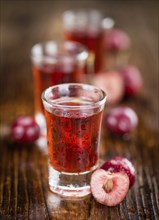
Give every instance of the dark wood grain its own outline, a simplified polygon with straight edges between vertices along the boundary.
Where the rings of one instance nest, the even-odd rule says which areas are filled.
[[[155,220],[159,219],[159,121],[159,105],[158,101],[159,89],[158,48],[158,1],[141,0],[139,1],[104,1],[100,0],[84,1],[38,1],[1,1],[1,61],[0,84],[0,118],[1,122],[0,131],[1,135],[0,146],[0,219],[46,219],[59,220],[64,219],[71,220],[75,219],[80,220],[100,220],[109,219],[113,220],[122,219],[134,220],[147,219]],[[60,16],[64,10],[79,7],[92,7],[100,9],[105,15],[112,16],[116,22],[116,26],[123,29],[128,32],[132,40],[131,57],[129,62],[138,66],[141,71],[144,82],[144,87],[140,95],[122,101],[122,104],[132,107],[137,113],[139,117],[139,126],[129,138],[125,139],[114,137],[107,132],[103,125],[100,152],[100,156],[103,161],[117,155],[125,156],[133,162],[137,170],[137,177],[135,185],[129,192],[125,200],[118,206],[109,208],[96,202],[92,196],[76,200],[62,198],[50,192],[48,187],[47,156],[35,145],[15,144],[5,135],[8,127],[17,116],[22,115],[34,115],[33,80],[31,71],[30,56],[30,49],[35,43],[57,38],[61,38],[62,27]],[[109,107],[107,105],[105,111],[107,112]]]

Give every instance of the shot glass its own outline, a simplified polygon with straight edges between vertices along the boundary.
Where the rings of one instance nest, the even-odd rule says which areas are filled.
[[[89,57],[88,62],[89,60],[87,72],[88,73],[92,72],[95,73],[102,71],[103,67],[104,52],[103,49],[104,31],[103,33],[102,23],[103,17],[100,11],[92,9],[73,9],[75,10],[71,10],[65,11],[62,15],[62,21],[64,29],[64,37],[66,40],[70,40],[79,42],[84,45],[89,49]]]
[[[31,52],[32,69],[33,73],[34,80],[35,106],[35,118],[41,129],[42,133],[45,133],[46,126],[45,123],[44,112],[42,103],[41,98],[41,93],[47,88],[54,85],[63,83],[78,82],[83,82],[84,79],[86,62],[88,55],[86,48],[78,42],[64,41],[56,42],[58,41],[47,41],[49,42],[39,43],[32,47]]]
[[[102,115],[106,99],[105,93],[100,89],[91,85],[85,84],[72,83],[68,84],[62,84],[51,87],[45,90],[42,95],[42,99],[45,111],[45,114],[47,125],[48,155],[49,159],[49,184],[50,190],[63,196],[81,197],[90,194],[90,178],[92,173],[98,166],[98,156],[100,137],[101,129]]]

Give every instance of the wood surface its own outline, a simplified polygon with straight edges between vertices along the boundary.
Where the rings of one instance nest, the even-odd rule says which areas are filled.
[[[35,220],[52,219],[81,220],[85,219],[94,220],[102,220],[109,219],[113,220],[124,219],[138,220],[139,219],[150,219],[155,220],[159,219],[159,137],[159,117],[158,111],[159,107],[158,98],[159,92],[158,49],[158,2],[148,0],[124,1],[104,1],[100,0],[84,1],[63,0],[55,1],[33,1],[1,1],[1,60],[0,83],[0,118],[1,122],[0,131],[1,135],[0,148],[0,219],[31,219]],[[30,49],[35,43],[57,38],[61,38],[62,28],[60,17],[64,10],[78,7],[90,7],[99,9],[107,16],[113,17],[116,22],[116,26],[126,31],[132,40],[131,55],[129,63],[136,65],[141,71],[144,82],[144,87],[140,95],[122,101],[122,103],[131,107],[136,111],[139,117],[139,125],[129,139],[124,139],[111,136],[106,129],[102,126],[102,136],[100,150],[100,155],[101,159],[106,160],[118,155],[125,156],[133,162],[137,170],[137,177],[135,185],[129,192],[125,200],[118,206],[109,208],[96,202],[92,196],[77,200],[72,200],[62,198],[50,192],[48,188],[47,157],[36,145],[16,144],[5,136],[7,128],[17,116],[24,115],[34,115],[33,80],[30,59]],[[106,111],[110,108],[106,106]]]

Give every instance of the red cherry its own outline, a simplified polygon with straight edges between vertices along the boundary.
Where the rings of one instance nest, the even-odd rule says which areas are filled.
[[[31,143],[38,139],[40,134],[40,129],[39,127],[33,118],[29,116],[22,116],[18,118],[17,118],[12,125],[11,130],[11,135],[14,141],[19,142]]]
[[[115,52],[122,50],[125,50],[129,48],[131,43],[130,38],[126,32],[122,30],[117,29],[113,29],[106,33],[105,42],[105,44],[106,48],[107,48],[112,51]]]
[[[136,175],[136,171],[133,165],[128,159],[121,157],[116,157],[112,159],[104,163],[104,164],[100,167],[106,171],[109,171],[113,173],[116,172],[123,172],[123,171],[128,175],[130,182],[130,187],[129,185],[130,189],[134,184]]]
[[[108,129],[113,133],[121,135],[128,134],[132,132],[134,130],[138,123],[138,118],[134,110],[128,107],[118,107],[111,109],[107,115],[106,114],[105,120],[105,124]]]
[[[128,96],[132,96],[137,94],[141,89],[143,85],[143,81],[141,75],[141,74],[138,68],[134,66],[127,66],[123,68],[120,71],[121,74],[123,78],[125,86],[125,95]]]

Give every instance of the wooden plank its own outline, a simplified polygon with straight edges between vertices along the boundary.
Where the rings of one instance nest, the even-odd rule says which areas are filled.
[[[11,163],[11,154],[10,152],[6,150],[6,146],[5,145],[5,150],[3,152],[3,157],[6,159],[3,161],[4,163],[2,172],[4,172],[3,179],[1,184],[3,184],[2,197],[2,203],[1,208],[2,218],[6,217],[4,216],[9,216],[9,211],[10,197],[11,191],[10,193],[11,183],[11,175],[10,171]],[[3,146],[4,148],[4,145]]]

